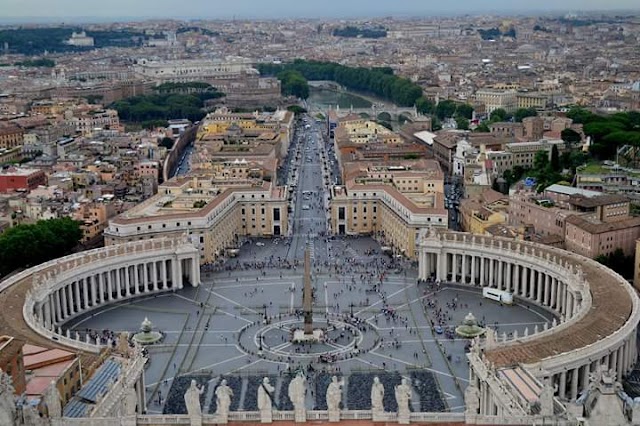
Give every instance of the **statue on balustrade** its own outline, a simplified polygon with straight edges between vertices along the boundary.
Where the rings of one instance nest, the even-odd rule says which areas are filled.
[[[134,387],[128,387],[124,393],[123,400],[124,416],[133,416],[136,414],[136,410],[138,402],[138,398],[137,393]]]
[[[480,402],[480,395],[478,387],[476,386],[475,379],[466,387],[464,396],[465,410],[466,414],[474,415],[479,414]]]
[[[5,425],[12,426],[16,424],[16,410],[14,393],[14,389],[12,383],[12,378],[0,369],[0,424]]]
[[[338,381],[337,377],[333,375],[332,380],[327,389],[326,395],[326,399],[328,408],[328,416],[330,422],[338,422],[340,419],[340,406],[342,395],[342,388],[344,385],[344,380]]]
[[[192,425],[196,424],[200,424],[198,420],[201,422],[202,411],[201,410],[200,396],[204,391],[204,387],[198,387],[196,381],[192,379],[190,387],[187,390],[184,395],[185,404],[187,409],[187,414],[189,415]]]
[[[275,389],[270,383],[268,377],[265,377],[262,383],[258,389],[258,407],[260,411],[261,423],[272,423],[272,409],[273,393]]]
[[[220,384],[215,391],[217,408],[216,409],[216,413],[218,417],[218,423],[227,423],[231,402],[231,397],[233,396],[233,392],[231,388],[227,385],[227,381],[223,379]]]
[[[43,398],[47,408],[48,417],[53,419],[62,417],[62,405],[61,403],[62,399],[57,387],[55,381],[51,381],[49,386],[45,392]]]
[[[395,396],[398,407],[398,422],[401,424],[408,424],[410,420],[410,415],[409,402],[411,398],[412,394],[412,390],[406,378],[403,378],[400,385],[395,386]]]
[[[383,403],[384,391],[384,387],[377,375],[374,379],[371,391],[371,408],[374,419],[375,420],[383,414],[384,410]]]
[[[298,372],[295,378],[289,383],[288,390],[288,395],[294,407],[295,422],[302,422],[306,421],[305,399],[306,393],[306,379],[302,372]]]

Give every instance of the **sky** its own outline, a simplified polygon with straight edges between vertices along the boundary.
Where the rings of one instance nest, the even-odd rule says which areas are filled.
[[[214,19],[245,18],[343,18],[389,16],[399,17],[445,15],[449,14],[508,13],[578,12],[594,10],[633,10],[640,11],[640,0],[462,0],[446,1],[422,0],[230,0],[0,0],[0,20],[7,21],[51,20],[58,19],[78,20],[80,18],[98,18],[99,20],[133,18],[197,18]]]

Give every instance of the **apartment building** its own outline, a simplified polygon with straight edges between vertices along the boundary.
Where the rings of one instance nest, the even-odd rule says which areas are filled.
[[[15,191],[23,191],[27,192],[36,188],[40,185],[45,185],[47,181],[46,175],[42,170],[36,169],[30,169],[11,167],[0,171],[0,193],[5,193]]]
[[[176,178],[170,180],[159,186],[158,194],[111,220],[105,232],[105,245],[119,244],[130,241],[150,239],[188,234],[195,246],[199,248],[201,264],[214,262],[229,249],[237,247],[243,237],[259,237],[288,235],[288,205],[285,187],[277,187],[273,184],[259,179],[236,181],[232,179],[225,182],[213,180],[211,175],[202,175]]]
[[[345,165],[343,173],[347,177],[345,185],[333,187],[332,194],[330,225],[333,233],[340,235],[372,235],[396,253],[414,259],[416,254],[416,239],[421,228],[432,226],[439,227],[448,227],[448,212],[444,207],[444,181],[442,172],[437,162],[430,160],[415,160],[402,166],[397,163],[375,164],[360,162]]]
[[[560,140],[549,140],[543,139],[535,142],[522,142],[506,144],[504,150],[500,151],[487,151],[487,159],[491,161],[494,176],[502,176],[506,170],[510,170],[517,166],[525,168],[529,168],[533,167],[535,157],[538,151],[546,151],[550,157],[554,144],[560,153],[564,151],[565,147],[564,141]]]
[[[24,133],[23,129],[17,126],[10,124],[4,125],[0,124],[0,148],[7,149],[15,148],[15,147],[23,145]]]
[[[475,95],[475,100],[485,105],[486,113],[490,115],[495,109],[504,109],[507,113],[511,113],[515,112],[518,106],[517,95],[517,90],[509,89],[504,90],[500,89],[485,88],[477,91]]]
[[[490,188],[484,188],[483,190],[471,197],[462,199],[460,202],[459,213],[460,211],[462,229],[467,232],[484,235],[490,233],[489,228],[495,229],[494,225],[501,225],[506,223],[509,206],[509,197]]]

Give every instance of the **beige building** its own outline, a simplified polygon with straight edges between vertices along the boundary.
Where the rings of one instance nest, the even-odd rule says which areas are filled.
[[[459,211],[461,218],[461,226],[464,231],[476,234],[488,234],[494,225],[500,225],[506,223],[509,204],[509,198],[503,194],[490,188],[485,188],[476,196],[469,198],[461,199]]]
[[[614,222],[603,222],[591,219],[584,216],[572,216],[566,219],[566,226],[565,245],[566,249],[591,258],[594,258],[600,255],[608,255],[621,248],[626,256],[633,255],[636,251],[636,241],[640,236],[640,217],[632,217]]]
[[[476,101],[483,103],[485,105],[487,114],[491,114],[495,109],[503,109],[508,113],[515,112],[518,106],[517,95],[517,90],[509,89],[504,90],[498,89],[484,88],[486,89],[481,89],[476,92],[475,97]]]
[[[109,225],[105,232],[105,245],[119,244],[130,241],[172,237],[188,234],[191,241],[200,251],[200,263],[214,262],[229,249],[237,247],[244,236],[256,237],[288,235],[288,225],[286,187],[276,187],[272,183],[256,179],[251,182],[230,180],[225,183],[205,175],[171,179],[159,187],[158,194],[110,221]]]
[[[383,245],[388,247],[396,254],[401,254],[415,260],[416,252],[416,239],[421,229],[430,226],[447,228],[448,224],[448,212],[444,207],[444,190],[443,175],[438,163],[432,160],[414,160],[411,165],[399,166],[390,162],[386,165],[378,164],[374,165],[360,162],[346,165],[343,173],[347,176],[346,185],[334,187],[332,191],[331,214],[330,224],[333,232],[339,235],[374,235]]]

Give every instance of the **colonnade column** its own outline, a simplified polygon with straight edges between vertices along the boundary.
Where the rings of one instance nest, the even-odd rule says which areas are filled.
[[[494,277],[494,262],[492,258],[489,258],[488,260],[489,272],[489,287],[493,287],[495,286]]]
[[[163,289],[164,289],[168,288],[167,281],[167,261],[168,260],[164,259],[162,261],[162,273]]]
[[[535,294],[536,300],[539,304],[541,302],[541,298],[543,285],[545,278],[548,275],[546,274],[539,273],[537,283],[535,289]],[[533,290],[531,296],[533,299],[534,294]]]
[[[480,286],[483,287],[485,286],[485,269],[486,259],[483,257],[479,257],[480,265]]]
[[[474,286],[477,284],[476,277],[477,272],[476,267],[476,256],[474,255],[472,255],[471,260],[471,282]]]
[[[75,280],[73,284],[74,284],[74,288],[73,289],[75,304],[74,313],[78,313],[81,312],[81,300],[80,287],[79,280]],[[85,309],[88,307],[86,303],[85,304]],[[85,280],[86,282],[86,279],[82,279]]]

